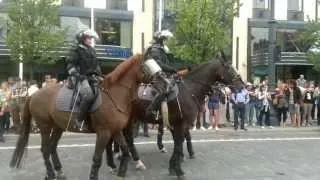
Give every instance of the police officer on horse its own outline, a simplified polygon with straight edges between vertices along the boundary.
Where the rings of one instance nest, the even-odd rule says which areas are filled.
[[[177,70],[169,65],[170,56],[169,51],[165,43],[169,38],[173,37],[172,33],[166,30],[155,33],[152,44],[146,51],[144,57],[145,62],[144,65],[147,71],[152,77],[154,81],[152,86],[159,92],[153,101],[147,109],[146,114],[147,117],[151,117],[155,115],[160,106],[162,101],[164,101],[170,90],[172,85],[172,80],[168,77],[173,74],[177,73]]]
[[[96,33],[88,29],[82,31],[76,35],[77,45],[71,52],[71,55],[67,69],[73,83],[76,88],[75,90],[78,91],[81,99],[80,106],[80,111],[75,121],[76,128],[81,130],[81,126],[83,121],[87,122],[88,116],[88,111],[92,104],[95,99],[95,93],[97,93],[97,89],[98,79],[101,74],[101,69],[98,61],[96,57],[96,53],[93,47],[93,38],[97,38]],[[84,123],[85,125],[88,123]]]

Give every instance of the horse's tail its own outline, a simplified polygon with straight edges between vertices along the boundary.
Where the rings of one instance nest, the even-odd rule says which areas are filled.
[[[163,122],[165,127],[168,127],[169,129],[171,128],[169,120],[168,106],[167,101],[163,101],[161,104],[161,113]]]
[[[10,165],[11,168],[19,168],[21,163],[22,157],[23,159],[24,152],[28,143],[31,125],[31,121],[32,117],[30,111],[30,102],[31,98],[28,97],[24,106],[23,117],[23,121],[20,133],[18,140],[16,144],[16,147],[11,160]]]

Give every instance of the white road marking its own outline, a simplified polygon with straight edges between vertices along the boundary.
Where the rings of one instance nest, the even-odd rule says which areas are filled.
[[[291,138],[257,138],[229,139],[206,139],[192,140],[193,143],[206,143],[225,142],[255,142],[274,141],[295,141],[314,140],[320,140],[320,137],[295,137]],[[94,144],[64,144],[57,147],[62,148],[66,148],[85,147],[93,147],[96,145]],[[154,141],[144,141],[140,142],[137,142],[134,144],[139,145],[146,145],[155,144],[158,142]],[[0,150],[13,150],[16,148],[13,146],[8,146],[4,147],[0,147]],[[29,149],[40,149],[40,145],[34,145],[26,147]],[[173,144],[173,141],[171,140],[167,140],[169,141],[163,141],[164,144]]]

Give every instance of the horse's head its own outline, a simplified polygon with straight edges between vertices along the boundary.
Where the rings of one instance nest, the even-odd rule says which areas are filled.
[[[243,86],[244,86],[244,82],[241,77],[237,70],[233,67],[231,61],[228,61],[222,51],[221,54],[221,55],[218,59],[220,66],[217,71],[217,74],[221,82],[227,85],[232,85],[236,87]]]

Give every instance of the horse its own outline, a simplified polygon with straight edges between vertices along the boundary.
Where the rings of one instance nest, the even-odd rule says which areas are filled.
[[[220,82],[226,84],[232,84],[235,86],[243,86],[244,84],[240,76],[237,72],[226,59],[224,56],[223,56],[206,63],[204,63],[195,68],[188,74],[184,78],[181,83],[177,83],[179,90],[179,94],[175,100],[168,102],[168,109],[169,119],[168,121],[164,120],[165,125],[168,126],[173,137],[174,143],[174,150],[169,163],[169,175],[175,175],[179,178],[184,179],[184,173],[181,167],[181,159],[183,155],[183,143],[186,133],[193,124],[194,121],[204,100],[205,94],[211,90],[211,86],[217,82]],[[133,108],[128,125],[124,130],[124,135],[127,141],[129,148],[134,159],[137,160],[139,156],[135,146],[133,137],[132,126],[135,121],[135,118],[142,116],[143,112],[136,106],[132,106]],[[112,161],[112,152],[111,145],[108,144],[107,152],[108,160]],[[112,162],[108,162],[108,166],[113,165]],[[139,118],[145,120],[145,118]]]
[[[122,129],[126,127],[130,116],[132,107],[131,102],[136,99],[138,86],[142,72],[142,55],[137,54],[117,66],[113,72],[103,77],[103,80],[99,86],[101,98],[101,105],[94,111],[89,113],[89,124],[92,130],[90,133],[96,133],[96,141],[92,164],[89,179],[92,180],[98,180],[98,172],[101,165],[102,155],[106,145],[112,137],[120,146],[123,153],[118,174],[119,179],[123,179],[126,174],[129,158],[129,151],[122,133]],[[10,163],[10,167],[14,168],[19,168],[26,147],[28,143],[31,123],[31,118],[33,118],[40,130],[41,140],[41,150],[45,164],[46,170],[46,175],[45,179],[52,180],[56,178],[61,179],[65,178],[57,152],[57,146],[60,138],[65,130],[76,131],[75,129],[69,128],[69,124],[70,112],[63,112],[58,110],[54,103],[56,99],[58,91],[62,88],[62,85],[56,85],[41,89],[31,96],[26,102],[24,108],[22,130],[20,134]],[[50,160],[50,156],[53,162],[54,170]]]

